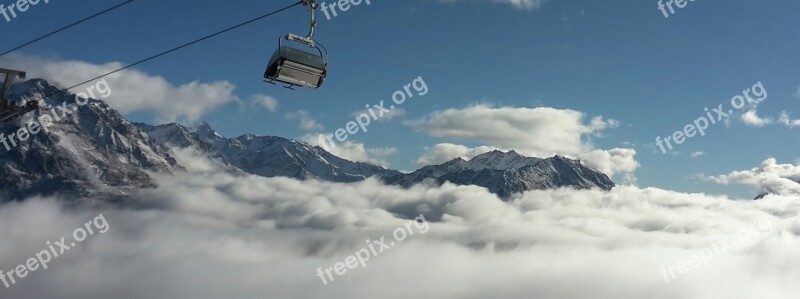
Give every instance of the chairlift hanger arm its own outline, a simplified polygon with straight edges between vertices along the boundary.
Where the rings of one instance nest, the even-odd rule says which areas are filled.
[[[298,35],[292,34],[287,34],[286,39],[288,40],[297,41],[305,44],[312,48],[316,48],[316,44],[313,38],[317,24],[316,17],[316,10],[318,9],[318,5],[315,0],[300,0],[304,6],[308,6],[311,14],[311,24],[309,32],[306,37],[302,37]]]

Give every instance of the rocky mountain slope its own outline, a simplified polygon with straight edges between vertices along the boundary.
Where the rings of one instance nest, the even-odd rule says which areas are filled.
[[[73,95],[62,92],[42,80],[31,80],[14,86],[11,98],[20,101],[41,99],[42,95],[56,94],[40,103],[41,108],[0,126],[0,133],[4,138],[5,144],[0,144],[0,197],[7,200],[36,195],[49,195],[58,193],[81,197],[100,195],[123,195],[140,188],[155,186],[146,171],[169,172],[182,169],[166,146],[152,138],[127,121],[116,111],[101,101],[91,99],[84,105],[78,105]],[[40,124],[38,129],[30,123],[46,122],[47,117],[54,122],[44,130]],[[53,108],[62,105],[66,110]]]

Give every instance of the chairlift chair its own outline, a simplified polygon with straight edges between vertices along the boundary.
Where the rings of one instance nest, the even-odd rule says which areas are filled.
[[[315,0],[303,0],[304,5],[309,6],[311,13],[311,28],[309,33],[305,38],[294,34],[288,34],[279,38],[279,47],[271,58],[264,74],[265,82],[274,84],[275,81],[287,84],[288,89],[294,86],[308,87],[317,89],[321,86],[327,75],[327,63],[324,54],[313,38],[316,26],[316,22],[315,13],[318,6]],[[303,44],[317,51],[314,53],[282,44],[284,40]]]

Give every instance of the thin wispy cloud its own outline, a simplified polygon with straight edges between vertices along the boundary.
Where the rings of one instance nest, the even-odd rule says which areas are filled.
[[[261,108],[266,109],[271,112],[276,112],[279,105],[279,101],[272,96],[264,95],[251,95],[251,104],[256,107],[260,107]]]
[[[303,110],[298,110],[298,111],[286,113],[284,117],[288,120],[295,120],[299,122],[298,127],[303,130],[307,131],[324,130],[324,126],[315,120],[307,111]]]
[[[236,86],[228,81],[220,81],[203,83],[196,81],[180,85],[176,85],[159,76],[136,70],[124,70],[105,77],[113,93],[109,97],[104,99],[110,106],[124,114],[139,112],[153,113],[155,123],[181,122],[193,124],[212,111],[227,104],[239,101],[238,96],[234,93]],[[0,62],[6,67],[27,70],[29,78],[41,78],[61,87],[68,87],[85,80],[93,78],[117,69],[124,65],[119,62],[111,62],[103,64],[97,64],[81,61],[69,61],[17,54],[10,54],[0,58]],[[95,82],[82,86],[75,89],[80,91]]]
[[[439,0],[442,2],[466,2],[470,1],[475,2],[486,1],[490,1],[495,3],[502,4],[510,5],[514,7],[519,9],[532,10],[540,8],[544,3],[548,2],[548,0]]]

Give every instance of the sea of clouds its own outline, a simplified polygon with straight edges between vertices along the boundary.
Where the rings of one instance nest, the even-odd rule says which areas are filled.
[[[800,197],[790,195],[772,196],[762,201],[733,200],[726,197],[681,193],[651,188],[619,187],[610,192],[565,190],[531,191],[504,202],[481,187],[446,185],[402,189],[372,180],[351,184],[231,175],[189,150],[176,150],[181,162],[189,168],[188,173],[158,176],[159,188],[142,192],[118,205],[95,201],[66,205],[63,198],[33,198],[0,207],[0,269],[9,270],[40,250],[46,241],[61,238],[102,211],[112,230],[88,240],[58,258],[48,270],[34,272],[8,289],[0,287],[0,298],[376,298],[619,298],[795,298],[800,291],[800,221]],[[366,268],[357,268],[323,286],[315,269],[336,263],[365,245],[365,240],[382,237],[422,213],[431,224],[427,234],[413,236],[370,261]],[[772,230],[667,283],[658,269],[673,265],[712,245],[715,240],[754,226],[760,221],[770,222]]]

